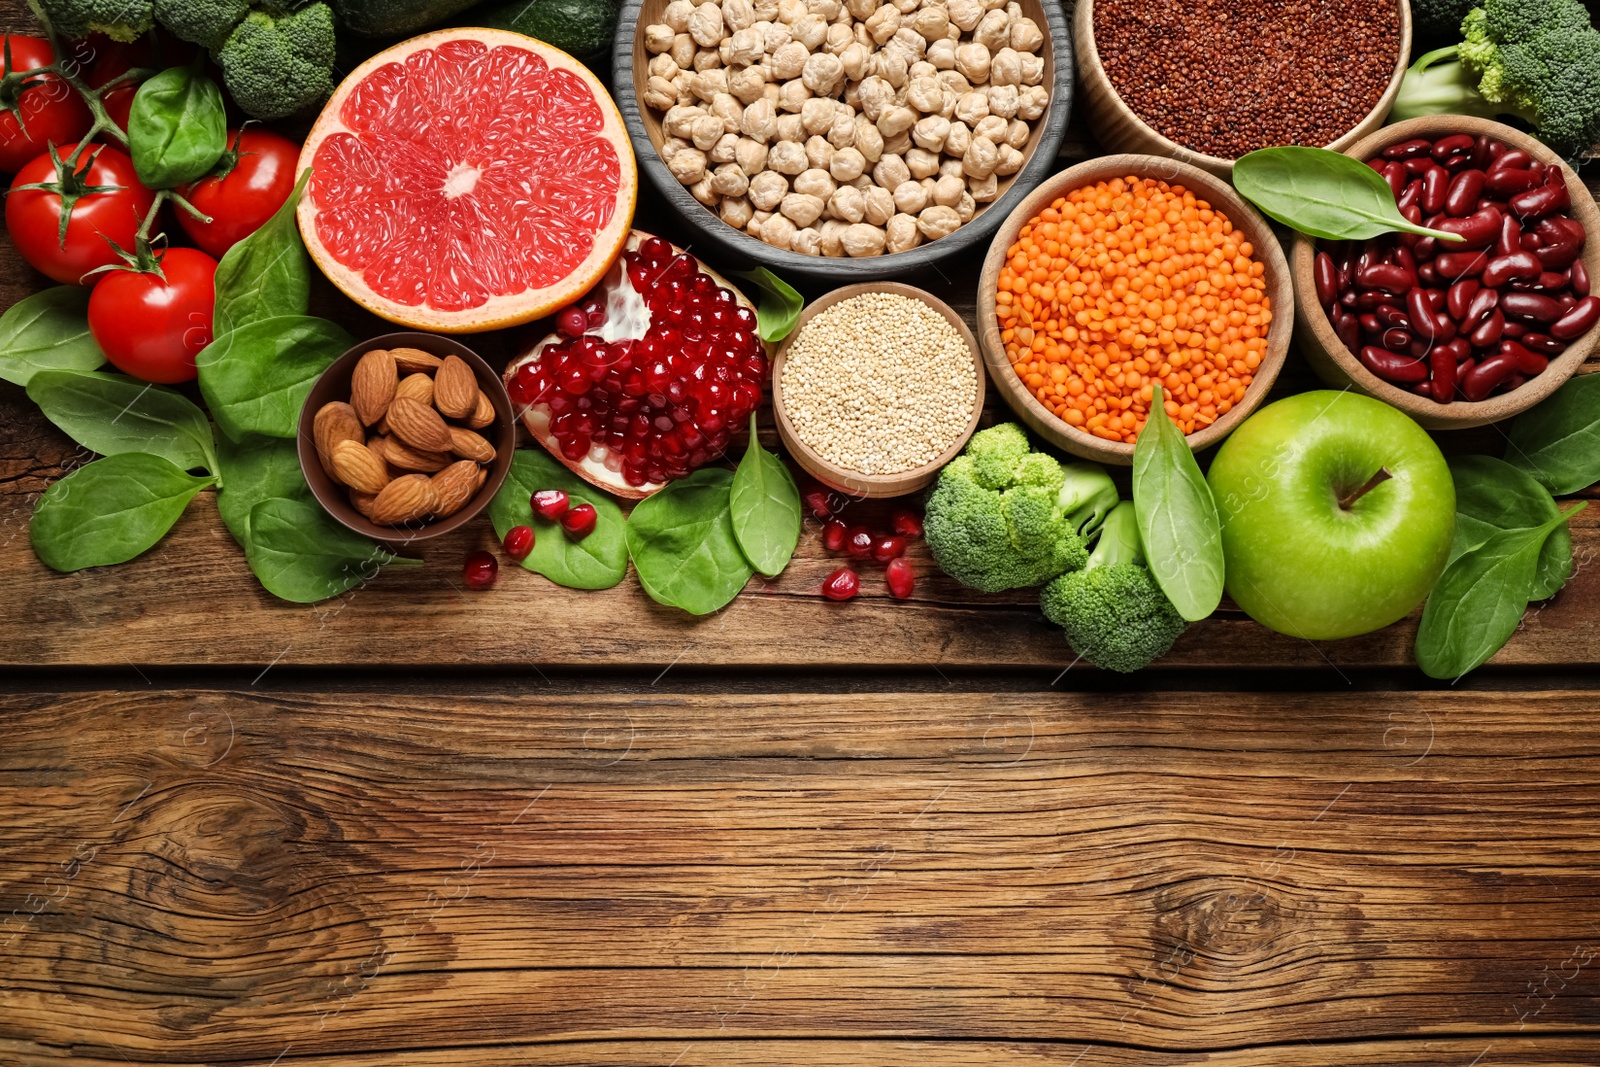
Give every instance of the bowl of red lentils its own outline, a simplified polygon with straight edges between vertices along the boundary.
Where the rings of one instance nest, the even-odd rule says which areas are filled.
[[[1090,130],[1107,150],[1165,155],[1227,178],[1234,159],[1256,149],[1282,145],[1324,146],[1339,152],[1383,125],[1399,89],[1411,50],[1412,22],[1408,0],[1278,0],[1265,4],[1241,4],[1234,0],[1077,0],[1073,37],[1084,110]]]
[[[1130,466],[1138,434],[1154,408],[1156,387],[1162,391],[1162,406],[1196,452],[1219,442],[1261,404],[1283,365],[1292,335],[1294,298],[1289,265],[1268,223],[1225,182],[1189,164],[1152,156],[1120,155],[1094,159],[1059,173],[1026,198],[1002,225],[985,261],[978,292],[978,335],[991,380],[1020,418],[1039,435],[1070,453],[1105,464]]]

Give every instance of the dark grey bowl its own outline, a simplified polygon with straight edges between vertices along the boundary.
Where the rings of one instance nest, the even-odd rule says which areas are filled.
[[[840,285],[885,279],[914,273],[964,255],[981,259],[992,237],[1016,205],[1057,168],[1056,160],[1071,110],[1074,78],[1074,52],[1070,29],[1059,0],[1020,0],[1024,9],[1049,34],[1044,83],[1051,86],[1052,98],[1025,151],[1026,161],[995,201],[981,207],[973,219],[950,235],[903,252],[864,258],[808,256],[773,247],[727,224],[697,200],[671,175],[659,152],[663,137],[659,115],[644,106],[634,76],[636,64],[642,70],[649,58],[643,44],[643,27],[661,20],[667,0],[623,0],[613,51],[613,95],[622,113],[641,170],[693,230],[722,257],[737,264],[765,266],[777,272]]]

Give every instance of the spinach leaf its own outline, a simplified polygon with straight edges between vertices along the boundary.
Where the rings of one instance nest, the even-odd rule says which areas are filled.
[[[355,342],[336,324],[310,316],[280,316],[262,319],[217,338],[197,356],[200,389],[219,427],[236,442],[250,432],[283,439],[295,437],[302,406],[320,374]]]
[[[617,585],[626,574],[628,558],[622,511],[608,495],[580,478],[541,449],[523,449],[515,452],[506,480],[489,505],[488,511],[497,536],[502,539],[514,526],[525,525],[535,529],[535,544],[520,565],[562,586],[581,589],[605,589]],[[533,513],[530,499],[535,490],[558,489],[565,491],[573,502],[588,502],[597,509],[596,529],[577,542],[567,537],[558,522],[552,522]]]
[[[749,442],[745,454],[734,475],[730,492],[733,529],[740,549],[758,572],[773,578],[786,567],[796,548],[801,530],[801,501],[795,481],[786,466],[776,456],[762,448],[757,438],[756,417],[752,412]]]
[[[1364,239],[1395,231],[1434,236],[1449,243],[1460,243],[1461,237],[1413,224],[1401,215],[1393,192],[1386,180],[1369,166],[1341,153],[1317,147],[1286,146],[1256,150],[1236,160],[1232,179],[1237,190],[1268,216],[1307,235],[1329,239]]]
[[[1453,458],[1449,464],[1456,489],[1457,507],[1456,523],[1448,563],[1481,546],[1498,530],[1536,528],[1560,514],[1551,495],[1528,474],[1494,457],[1470,455]],[[1570,576],[1573,562],[1570,530],[1564,525],[1555,529],[1541,547],[1530,599],[1543,600],[1555,595]]]
[[[1600,480],[1600,374],[1575,376],[1547,399],[1512,422],[1505,458],[1508,462],[1526,471],[1555,495],[1567,495],[1581,491]]]
[[[422,560],[398,556],[383,546],[354,533],[333,520],[314,501],[274,498],[259,502],[250,510],[247,560],[261,584],[276,597],[296,603],[311,603],[337,595],[374,578],[385,565],[421,565]]]
[[[213,319],[213,338],[221,338],[231,331],[265,318],[305,314],[309,304],[310,273],[308,259],[296,225],[295,211],[311,172],[308,167],[283,205],[263,226],[228,250],[219,263],[215,277],[215,309]]]
[[[1184,436],[1165,412],[1160,385],[1155,386],[1150,415],[1136,442],[1133,467],[1133,498],[1138,525],[1146,554],[1148,567],[1162,591],[1186,620],[1195,622],[1210,615],[1219,605],[1225,581],[1219,514],[1211,491]]]
[[[75,285],[66,285],[45,290],[22,299],[0,315],[0,378],[24,387],[41,370],[93,370],[104,364],[105,356],[88,331],[87,310],[90,289]]]
[[[715,611],[734,599],[754,572],[735,538],[729,499],[734,474],[722,468],[702,468],[638,503],[626,524],[627,544],[642,586],[655,601],[700,615]]]
[[[124,453],[93,461],[51,485],[41,497],[30,524],[30,539],[40,560],[53,569],[64,572],[124,562],[151,548],[173,526],[191,499],[214,479],[189,475],[164,458],[140,453]]]
[[[141,83],[133,99],[128,124],[128,143],[134,166],[142,184],[153,190],[170,189],[208,174],[227,149],[225,108],[220,87],[204,73],[203,57],[198,57],[192,65],[166,69]]]
[[[203,468],[216,474],[218,467],[210,422],[200,408],[178,392],[118,374],[70,371],[41,371],[32,378],[26,391],[48,419],[83,446],[104,456],[135,452],[161,456],[183,470]]]
[[[256,504],[269,499],[314,501],[299,464],[295,441],[252,436],[237,444],[224,436],[218,443],[218,459],[224,484],[217,496],[218,511],[230,532],[241,547],[248,547],[250,532],[250,514]]]
[[[757,312],[757,334],[763,341],[774,343],[785,339],[793,329],[804,305],[804,299],[795,289],[764,267],[757,267],[748,271],[728,271],[731,275],[751,282],[763,293]]]
[[[1459,557],[1446,568],[1425,606],[1414,649],[1418,666],[1432,678],[1455,679],[1476,668],[1498,651],[1515,631],[1530,600],[1539,553],[1547,537],[1586,504],[1582,504],[1538,527],[1495,531],[1481,546]]]

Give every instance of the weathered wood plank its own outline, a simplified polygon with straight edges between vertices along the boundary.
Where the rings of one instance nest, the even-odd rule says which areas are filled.
[[[1590,693],[1299,696],[1165,695],[596,696],[582,692],[445,699],[388,695],[149,691],[0,697],[0,836],[8,862],[0,872],[0,1040],[30,1057],[63,1050],[133,1062],[268,1062],[292,1045],[289,1061],[324,1062],[361,1051],[389,1062],[430,1062],[424,1050],[504,1045],[483,1062],[535,1046],[532,1062],[672,1062],[753,1062],[766,1039],[984,1041],[971,1062],[1068,1061],[1090,1042],[1105,1062],[1166,1062],[1101,1050],[1108,1045],[1172,1052],[1284,1046],[1211,1062],[1295,1062],[1300,1040],[1380,1043],[1349,1062],[1450,1061],[1414,1041],[1451,1035],[1450,1057],[1519,1035],[1600,1039],[1600,741]],[[848,1043],[830,1051],[792,1044],[775,1062],[844,1062]],[[1522,1044],[1528,1062],[1567,1062],[1558,1044]],[[887,1048],[860,1062],[899,1062],[912,1054]]]

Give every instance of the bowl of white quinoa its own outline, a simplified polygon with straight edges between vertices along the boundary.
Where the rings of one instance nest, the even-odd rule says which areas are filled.
[[[900,496],[923,489],[960,450],[976,428],[985,396],[985,377],[978,345],[969,327],[947,304],[925,291],[894,281],[845,286],[809,304],[773,360],[772,403],[780,437],[797,464],[825,485],[859,497],[880,498]]]

